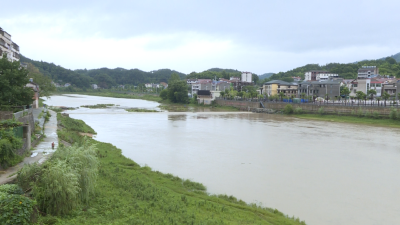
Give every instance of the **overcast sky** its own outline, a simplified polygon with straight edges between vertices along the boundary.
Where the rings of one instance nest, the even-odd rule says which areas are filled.
[[[375,59],[395,54],[400,52],[400,0],[374,0],[337,0],[333,1],[309,0],[220,1],[216,0],[182,1],[175,0],[165,1],[123,1],[119,0],[109,1],[100,0],[87,2],[81,0],[55,1],[45,0],[27,1],[22,0],[16,5],[4,8],[0,14],[0,26],[12,35],[12,40],[20,46],[21,54],[31,59],[47,61],[71,69],[89,69],[105,67],[111,68],[122,67],[128,69],[136,68],[146,71],[168,68],[187,73],[194,71],[199,72],[215,67],[236,69],[261,74],[268,72],[286,71],[310,63],[326,64],[332,62],[348,63],[364,59]]]

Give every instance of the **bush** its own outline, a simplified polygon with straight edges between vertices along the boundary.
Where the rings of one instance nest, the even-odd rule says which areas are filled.
[[[376,111],[374,111],[372,117],[375,119],[379,119],[380,117],[379,113]]]
[[[10,194],[23,194],[23,191],[22,190],[18,185],[14,184],[3,184],[5,185],[0,185],[0,192]]]
[[[293,106],[290,104],[288,104],[284,107],[283,112],[286,114],[293,114],[294,110],[293,111]]]
[[[69,213],[79,203],[78,194],[80,190],[79,185],[79,178],[75,171],[68,165],[66,161],[56,160],[54,162],[50,162],[43,167],[43,171],[42,175],[38,181],[33,188],[33,194],[36,199],[38,203],[39,208],[44,212],[49,213],[53,215],[60,215]]]
[[[16,150],[22,147],[22,139],[20,138],[16,138],[11,130],[1,129],[0,130],[0,138],[1,136],[0,143],[0,164],[3,168],[7,168],[7,167],[12,165],[17,157]]]
[[[191,190],[195,190],[206,191],[206,187],[202,184],[197,182],[195,182],[188,180],[184,180],[183,182],[183,186]]]
[[[325,114],[324,107],[320,107],[318,110],[318,114],[323,115]]]
[[[42,172],[41,166],[37,163],[35,162],[36,163],[29,164],[25,164],[22,168],[18,173],[17,178],[17,182],[20,187],[24,190],[28,190],[39,178]]]
[[[0,224],[31,224],[31,215],[36,204],[36,202],[22,195],[10,194],[12,195],[7,195],[2,197],[0,196]]]
[[[392,107],[391,106],[389,117],[391,118],[389,119],[396,120],[397,118],[397,109],[396,109]]]
[[[53,154],[53,159],[64,160],[68,163],[78,176],[79,180],[79,185],[80,189],[79,193],[80,201],[88,203],[90,195],[94,193],[95,186],[98,174],[98,170],[99,162],[96,156],[96,149],[95,145],[88,145],[85,140],[86,145],[80,146],[76,144],[70,147],[66,148],[60,148]]]
[[[296,109],[295,107],[294,113],[297,114],[302,114],[303,112],[302,108],[298,107]]]
[[[359,117],[363,117],[364,115],[363,110],[362,112],[361,106],[357,111],[357,116]]]
[[[370,118],[371,116],[372,118],[372,115],[370,111],[366,111],[365,116],[366,117]]]
[[[165,89],[160,92],[160,97],[163,99],[161,100],[166,100],[168,97],[168,91]]]

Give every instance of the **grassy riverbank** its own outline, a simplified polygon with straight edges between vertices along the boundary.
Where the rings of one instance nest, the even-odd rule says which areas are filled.
[[[231,196],[214,196],[206,193],[206,189],[202,184],[177,177],[170,174],[164,174],[158,171],[153,171],[149,166],[141,166],[121,154],[121,150],[110,144],[90,139],[88,141],[96,145],[98,158],[100,163],[96,186],[94,193],[87,205],[81,205],[65,216],[56,217],[49,215],[40,217],[38,222],[53,221],[57,224],[288,224],[306,224],[297,219],[289,218],[282,213],[275,209],[263,208],[254,204],[248,204]],[[70,133],[69,137],[80,143],[83,138],[75,133],[80,132],[78,126],[90,131],[89,126],[84,126],[80,120],[78,123],[63,123],[65,133]]]
[[[294,115],[290,115],[293,117],[305,119],[334,122],[345,123],[360,124],[365,125],[378,126],[385,127],[400,128],[400,121],[398,120],[394,120],[382,118],[377,119],[364,117],[349,116],[335,115],[331,115],[309,114],[296,114]]]

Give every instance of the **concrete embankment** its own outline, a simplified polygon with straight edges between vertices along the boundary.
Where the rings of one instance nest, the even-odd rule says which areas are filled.
[[[304,103],[295,103],[273,102],[263,102],[264,107],[269,110],[280,111],[284,109],[287,104],[291,104],[295,108],[301,108],[303,112],[308,113],[319,113],[320,108],[323,108],[324,114],[331,114],[352,115],[359,112],[361,110],[362,114],[368,113],[372,115],[377,114],[382,117],[388,117],[391,111],[391,107],[356,105],[358,104],[348,105],[320,104]],[[215,102],[219,105],[228,106],[232,106],[238,108],[242,110],[251,111],[256,111],[257,108],[262,108],[260,102],[248,101],[239,101],[218,99]]]

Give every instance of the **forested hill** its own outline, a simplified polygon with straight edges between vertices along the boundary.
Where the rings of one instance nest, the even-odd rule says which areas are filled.
[[[91,78],[80,74],[72,70],[66,69],[60,66],[58,66],[53,63],[49,63],[41,61],[38,61],[32,60],[21,55],[20,62],[25,63],[30,63],[37,67],[42,74],[50,78],[55,82],[64,84],[65,83],[70,83],[75,86],[81,88],[85,88],[90,87],[90,84],[94,82]]]
[[[167,82],[173,73],[177,73],[182,79],[186,77],[185,74],[169,69],[162,69],[149,72],[142,71],[138,69],[133,69],[129,70],[121,68],[111,69],[106,68],[86,70],[70,70],[54,64],[41,61],[37,61],[21,56],[20,61],[24,63],[31,63],[38,68],[40,72],[49,77],[55,82],[62,84],[69,83],[79,88],[89,88],[91,84],[95,83],[104,88],[109,88],[112,86],[129,84],[136,85],[146,83],[154,83]]]
[[[280,80],[285,80],[290,81],[291,77],[296,76],[302,77],[304,79],[305,72],[312,70],[325,70],[330,72],[340,74],[338,75],[342,77],[348,79],[353,79],[357,77],[357,70],[363,66],[378,66],[380,75],[386,75],[395,76],[400,78],[400,63],[391,57],[388,57],[384,59],[372,60],[366,60],[354,63],[341,64],[339,63],[331,63],[324,65],[310,64],[290,70],[286,72],[280,72],[275,74],[268,78],[263,80],[262,82],[279,79]],[[400,54],[393,55],[399,57],[400,57]]]
[[[127,84],[136,85],[146,83],[154,83],[167,82],[173,73],[175,73],[179,75],[182,80],[187,76],[185,74],[172,70],[168,69],[164,69],[156,70],[150,72],[146,72],[138,69],[133,69],[129,70],[121,68],[112,69],[106,68],[99,68],[101,69],[81,70],[76,70],[77,74],[78,73],[94,79],[99,86],[104,88],[108,88],[111,86],[122,84],[124,85]]]

